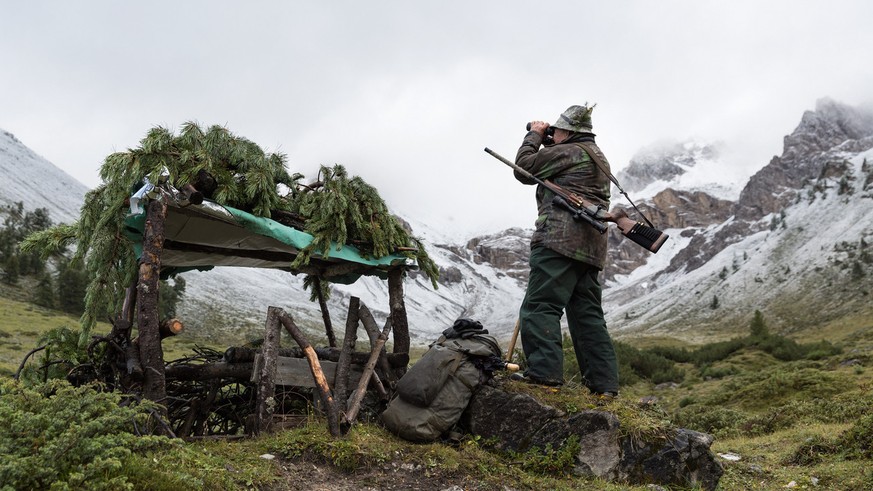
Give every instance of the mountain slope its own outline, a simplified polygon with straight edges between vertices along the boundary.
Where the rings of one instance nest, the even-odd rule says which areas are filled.
[[[868,244],[873,243],[873,116],[824,98],[813,112],[807,112],[796,130],[786,138],[783,155],[775,158],[749,180],[726,220],[669,230],[679,249],[665,266],[644,265],[628,277],[620,277],[605,296],[610,327],[620,335],[669,335],[696,340],[731,336],[746,326],[755,309],[765,312],[772,327],[787,333],[823,324],[843,316],[873,315],[869,294],[873,289],[873,251]]]
[[[35,153],[7,131],[0,129],[0,184],[0,205],[10,205],[21,201],[28,212],[41,207],[48,209],[54,222],[71,222],[77,219],[87,188],[47,160]]]

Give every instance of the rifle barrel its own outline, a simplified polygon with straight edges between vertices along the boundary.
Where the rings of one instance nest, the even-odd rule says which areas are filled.
[[[541,184],[545,184],[542,181],[534,176],[529,172],[507,159],[487,147],[483,150],[496,158],[524,176],[532,179],[536,181]]]

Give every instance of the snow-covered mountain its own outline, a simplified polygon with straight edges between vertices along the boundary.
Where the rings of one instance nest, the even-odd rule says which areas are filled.
[[[814,111],[807,111],[795,131],[785,137],[783,155],[774,158],[747,181],[736,201],[721,201],[704,193],[666,189],[652,197],[654,223],[665,224],[671,237],[668,247],[638,266],[613,276],[605,297],[610,327],[619,335],[662,335],[701,340],[732,335],[744,328],[756,309],[763,312],[770,326],[784,332],[822,326],[849,315],[860,319],[873,317],[873,248],[873,113],[822,98]]]
[[[723,144],[702,142],[694,140],[670,141],[657,142],[641,149],[632,157],[628,165],[616,174],[624,190],[636,200],[650,199],[665,189],[679,189],[687,191],[701,191],[719,199],[736,200],[739,196],[743,183],[739,179],[726,180],[724,169],[726,165],[721,156]],[[621,200],[619,193],[613,192],[616,199]],[[714,180],[714,176],[718,176],[718,181]]]
[[[873,113],[824,99],[802,117],[800,125],[784,140],[784,151],[742,184],[720,181],[717,170],[723,165],[720,145],[697,142],[663,143],[641,150],[618,177],[645,214],[670,235],[669,241],[654,255],[610,230],[610,262],[603,275],[605,308],[611,331],[620,336],[658,335],[697,340],[725,337],[744,331],[755,310],[762,310],[771,328],[785,332],[824,324],[846,316],[873,316],[873,249]],[[404,285],[412,342],[420,345],[431,341],[459,316],[478,319],[493,333],[506,339],[513,329],[527,278],[530,230],[513,229],[463,242],[404,216],[442,271],[439,290],[434,290],[424,275],[411,272]],[[189,335],[234,342],[261,335],[267,306],[283,306],[313,335],[323,332],[321,312],[302,289],[303,278],[277,271],[225,268],[185,274],[188,294],[178,313],[187,322]],[[380,323],[384,321],[388,308],[386,282],[364,277],[353,285],[334,285],[329,305],[334,330],[341,336],[349,296],[357,296],[372,310]],[[7,133],[0,143],[0,178],[25,174],[26,159],[9,160],[8,155],[34,155]],[[18,191],[42,189],[46,170],[17,183]],[[32,207],[49,205],[34,196],[26,205]],[[57,186],[67,188],[70,179],[61,174]],[[9,192],[4,184],[0,197],[13,202]]]
[[[0,205],[10,205],[21,201],[26,211],[31,211],[37,208],[47,208],[54,222],[71,222],[77,219],[87,188],[53,164],[30,149],[7,131],[0,129]]]

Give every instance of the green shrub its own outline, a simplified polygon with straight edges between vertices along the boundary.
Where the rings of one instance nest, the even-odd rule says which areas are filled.
[[[701,378],[706,379],[719,379],[728,376],[737,374],[739,371],[738,369],[732,366],[720,367],[713,367],[709,365],[705,365],[700,368],[700,374]]]
[[[534,446],[521,456],[521,466],[525,471],[543,475],[566,474],[570,472],[575,464],[575,459],[581,449],[578,436],[574,435],[568,438],[561,447],[557,449],[553,449],[549,443],[543,451]]]
[[[791,465],[812,466],[820,463],[828,456],[839,453],[839,447],[837,443],[833,441],[820,436],[815,436],[808,439],[797,448],[784,462],[785,465]]]
[[[682,408],[676,413],[675,422],[678,426],[712,434],[720,437],[737,434],[741,428],[748,420],[748,416],[743,412],[723,407],[712,407],[694,404]]]
[[[4,489],[131,489],[132,486],[121,472],[122,462],[136,452],[168,445],[171,440],[161,437],[135,435],[136,427],[145,428],[153,405],[145,403],[120,406],[121,395],[98,391],[91,387],[73,387],[65,382],[55,380],[36,388],[28,388],[16,382],[6,381],[0,384],[0,419],[3,423],[0,434],[0,481]]]
[[[873,458],[873,414],[867,414],[859,419],[854,425],[841,436],[840,441],[840,445],[845,449],[847,456],[852,458],[869,459]]]
[[[667,358],[658,353],[648,350],[640,350],[617,340],[614,344],[619,364],[620,384],[625,385],[631,385],[640,379],[646,379],[656,384],[666,382],[680,382],[684,379],[685,373],[680,367],[676,367],[674,361]]]

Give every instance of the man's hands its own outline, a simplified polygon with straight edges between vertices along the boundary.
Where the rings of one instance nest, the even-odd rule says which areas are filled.
[[[549,128],[550,124],[543,121],[533,121],[529,123],[530,125],[530,131],[533,131],[537,133],[541,136],[544,136],[546,131]]]

